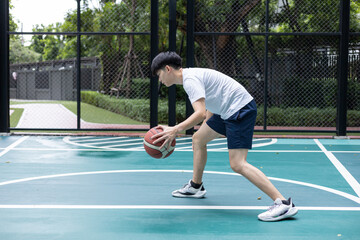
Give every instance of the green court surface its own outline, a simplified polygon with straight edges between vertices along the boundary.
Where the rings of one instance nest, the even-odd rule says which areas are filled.
[[[294,217],[285,221],[271,223],[258,221],[257,216],[272,204],[272,200],[241,176],[232,172],[228,159],[226,140],[222,138],[216,139],[208,144],[208,161],[203,179],[207,194],[205,199],[181,199],[172,197],[171,192],[185,184],[192,177],[192,153],[191,138],[178,138],[175,152],[167,159],[154,159],[147,155],[143,148],[142,138],[85,136],[53,137],[35,136],[1,136],[0,141],[0,240],[79,239],[260,239],[360,239],[360,140],[310,139],[254,139],[253,147],[248,156],[248,162],[264,172],[285,197],[292,197],[300,212]]]

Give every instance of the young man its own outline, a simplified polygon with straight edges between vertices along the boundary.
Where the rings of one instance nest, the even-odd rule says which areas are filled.
[[[168,87],[174,84],[182,84],[193,106],[194,113],[185,120],[177,125],[172,127],[163,127],[164,131],[152,137],[157,139],[155,143],[164,140],[162,147],[168,147],[177,134],[193,127],[201,122],[203,122],[200,128],[192,137],[193,145],[193,178],[182,188],[171,193],[175,197],[183,197],[202,198],[206,193],[202,180],[203,174],[207,159],[207,143],[221,135],[225,135],[227,139],[230,163],[232,170],[242,175],[270,197],[274,200],[274,205],[269,208],[269,210],[259,215],[258,218],[263,221],[276,221],[294,216],[298,211],[293,204],[290,197],[287,201],[261,171],[248,163],[246,160],[248,151],[252,146],[252,140],[257,112],[255,102],[252,96],[247,92],[245,88],[236,81],[228,76],[214,70],[201,68],[194,68],[182,69],[182,59],[174,52],[163,52],[156,56],[152,63],[151,70],[153,74],[158,76],[161,83]]]

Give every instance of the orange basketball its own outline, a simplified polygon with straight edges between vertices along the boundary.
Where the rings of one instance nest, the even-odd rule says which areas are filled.
[[[163,131],[162,129],[158,127],[153,127],[155,128],[150,129],[145,135],[143,143],[144,145],[145,151],[152,157],[160,159],[165,158],[169,156],[173,153],[176,144],[176,140],[174,139],[169,149],[165,148],[164,146],[161,150],[160,147],[164,141],[159,142],[155,144],[152,142],[156,140],[157,139],[151,139],[152,136],[159,133]]]

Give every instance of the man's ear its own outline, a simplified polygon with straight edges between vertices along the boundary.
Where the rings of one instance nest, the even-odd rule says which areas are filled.
[[[171,67],[168,65],[167,66],[166,64],[165,69],[168,74],[171,70]]]

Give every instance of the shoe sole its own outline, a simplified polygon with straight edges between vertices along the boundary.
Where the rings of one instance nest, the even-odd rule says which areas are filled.
[[[172,195],[173,197],[182,198],[204,198],[204,197],[206,193],[206,191],[202,191],[200,194],[199,192],[193,195],[186,195],[182,194],[179,192],[173,192]]]
[[[298,213],[298,209],[296,207],[292,207],[287,213],[281,216],[279,216],[275,218],[262,218],[264,219],[259,218],[259,220],[267,222],[273,222],[282,220],[288,218],[292,217]]]

